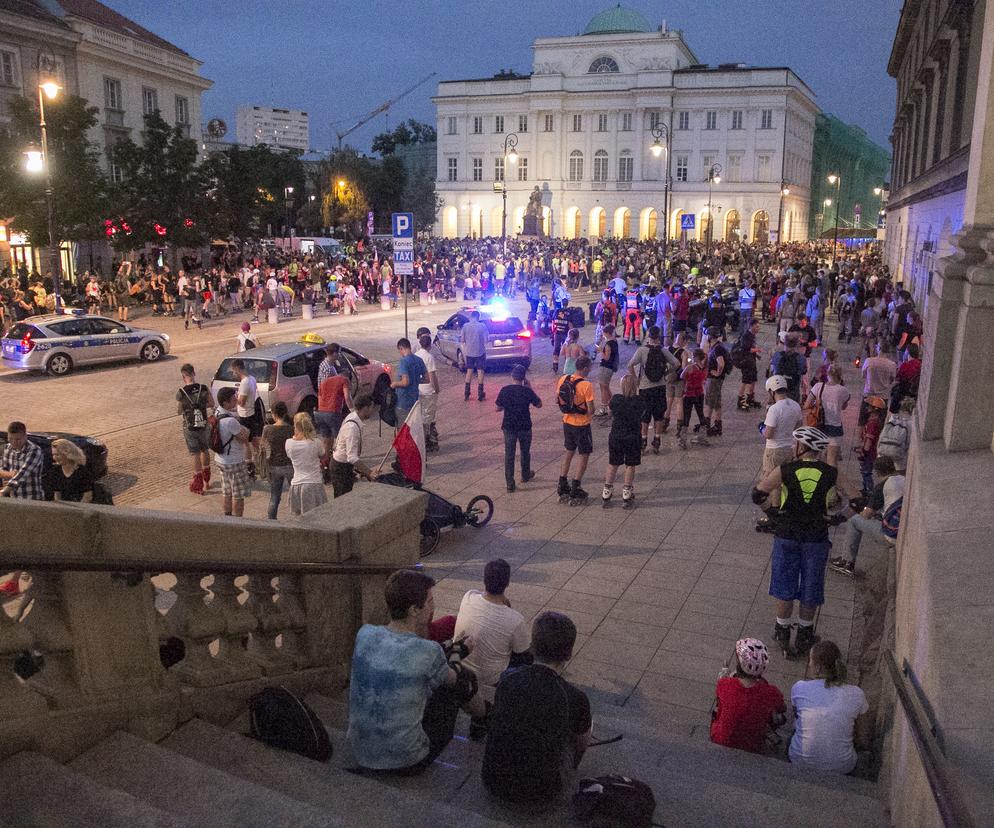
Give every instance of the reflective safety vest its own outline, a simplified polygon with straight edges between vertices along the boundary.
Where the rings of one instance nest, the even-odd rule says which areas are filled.
[[[631,290],[626,292],[626,310],[634,310],[639,308],[640,301],[640,297],[637,291]]]

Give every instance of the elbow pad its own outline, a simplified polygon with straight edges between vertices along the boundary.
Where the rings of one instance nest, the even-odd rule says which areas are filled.
[[[752,502],[756,505],[760,505],[768,499],[769,495],[765,492],[755,486],[751,492]]]

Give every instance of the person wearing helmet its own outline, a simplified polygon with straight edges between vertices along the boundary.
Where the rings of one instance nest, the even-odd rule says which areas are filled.
[[[760,425],[760,432],[766,441],[762,461],[761,479],[765,479],[772,471],[793,458],[794,451],[793,432],[802,425],[802,410],[799,404],[788,396],[788,380],[784,376],[775,374],[768,379],[765,385],[770,402],[764,421]]]
[[[755,753],[765,752],[767,735],[785,722],[786,705],[781,691],[775,686],[768,683],[763,676],[769,662],[769,654],[766,646],[760,639],[744,638],[735,643],[734,667],[725,668],[719,677],[716,688],[716,698],[710,731],[711,742]]]
[[[237,351],[242,352],[259,347],[259,341],[256,334],[252,333],[250,322],[243,322],[240,327],[240,332],[237,338]]]
[[[803,426],[793,431],[794,459],[782,464],[761,480],[752,491],[753,503],[770,509],[770,495],[783,492],[773,529],[774,536],[770,590],[770,594],[776,601],[776,618],[773,635],[787,657],[805,656],[817,640],[813,627],[816,610],[824,601],[824,577],[830,546],[827,515],[828,503],[834,499],[836,490],[848,500],[858,495],[858,490],[841,475],[838,470],[821,459],[830,439],[817,428]],[[799,613],[793,645],[791,639],[795,599],[799,600]]]

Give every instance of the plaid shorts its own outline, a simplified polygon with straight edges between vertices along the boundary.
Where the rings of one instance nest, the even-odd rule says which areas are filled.
[[[222,480],[222,494],[237,499],[243,499],[249,497],[251,493],[251,482],[248,474],[247,463],[242,462],[234,464],[218,466]]]

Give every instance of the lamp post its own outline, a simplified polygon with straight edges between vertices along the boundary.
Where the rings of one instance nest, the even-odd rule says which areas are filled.
[[[780,186],[780,198],[778,216],[777,232],[778,244],[782,246],[784,242],[782,228],[784,208],[784,197],[790,194],[789,182],[782,180]]]
[[[292,237],[290,223],[291,201],[291,197],[294,191],[294,186],[287,186],[284,188],[285,202],[285,220],[286,234],[285,238],[289,239]]]
[[[502,195],[502,244],[505,256],[507,251],[506,240],[507,194],[507,166],[509,161],[512,164],[516,163],[517,157],[516,147],[518,142],[518,137],[515,133],[510,133],[505,136],[503,144],[503,155],[504,163],[502,169],[501,191]]]
[[[832,199],[825,199],[823,203],[823,210],[821,218],[821,226],[820,230],[819,235],[822,235],[824,231],[824,224],[828,211],[832,204]]]
[[[835,185],[836,189],[834,232],[834,236],[831,265],[834,270],[836,262],[838,236],[839,206],[841,198],[840,192],[841,188],[841,178],[838,174],[832,173],[827,178],[829,184]]]
[[[670,156],[671,134],[667,125],[661,122],[649,129],[653,140],[650,150],[657,159],[665,150],[666,154],[666,168],[664,174],[664,202],[663,207],[664,215],[663,257],[664,278],[667,272],[667,256],[669,228],[669,199],[670,177]],[[662,141],[663,137],[666,142],[664,147]]]
[[[708,192],[708,225],[706,255],[707,259],[710,259],[711,246],[713,234],[712,195],[713,184],[720,184],[720,173],[722,169],[721,164],[712,164],[708,170],[707,174]]]
[[[47,227],[52,259],[53,291],[56,313],[62,308],[61,297],[61,266],[59,246],[54,227],[54,195],[50,162],[47,143],[47,126],[44,103],[45,99],[54,100],[62,88],[53,81],[44,81],[38,85],[38,95],[41,143],[41,151],[29,150],[26,154],[27,159],[26,166],[27,171],[32,173],[44,171],[45,177],[45,194],[47,213]]]

